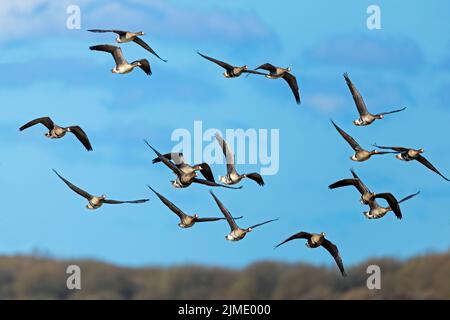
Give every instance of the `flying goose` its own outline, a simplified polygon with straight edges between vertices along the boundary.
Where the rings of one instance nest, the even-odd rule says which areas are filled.
[[[88,200],[87,208],[93,210],[100,208],[104,204],[117,204],[132,203],[134,204],[147,202],[150,199],[145,199],[129,201],[120,201],[107,199],[105,195],[98,196],[94,196],[83,190],[74,185],[59,174],[56,170],[52,169],[59,178],[74,192]]]
[[[167,60],[163,59],[145,42],[138,36],[144,36],[144,32],[133,32],[118,30],[110,30],[94,29],[90,29],[89,32],[100,33],[105,33],[110,32],[115,33],[119,36],[115,39],[117,43],[124,43],[132,41],[136,43],[154,55],[159,59],[164,62],[167,62]]]
[[[185,213],[166,198],[152,188],[152,187],[148,186],[149,189],[153,191],[162,202],[174,213],[178,216],[180,220],[179,227],[184,228],[188,228],[193,227],[195,223],[202,222],[209,222],[223,220],[227,219],[223,217],[201,218],[196,214],[192,216]],[[233,218],[235,219],[242,219],[242,215],[241,217]]]
[[[268,73],[270,74],[266,75],[266,78],[271,79],[275,79],[282,78],[287,82],[293,93],[295,97],[297,104],[301,104],[299,89],[297,81],[295,76],[291,74],[291,68],[282,68],[274,66],[270,63],[266,63],[256,68],[255,70],[262,69],[270,72]]]
[[[363,162],[368,160],[374,155],[378,155],[391,153],[393,152],[383,152],[376,150],[368,151],[364,149],[348,134],[339,127],[336,124],[332,119],[331,121],[332,123],[336,129],[340,134],[347,142],[353,149],[355,151],[354,155],[350,157],[351,160],[359,162]]]
[[[147,59],[143,59],[134,61],[132,63],[128,63],[124,57],[121,48],[113,45],[103,44],[105,45],[99,45],[91,46],[90,50],[107,52],[111,54],[115,61],[116,65],[111,71],[112,73],[119,74],[126,74],[131,72],[136,67],[141,68],[149,77],[152,73],[150,65]]]
[[[249,70],[247,65],[241,66],[242,67],[237,66],[233,66],[227,63],[207,56],[197,51],[198,54],[202,57],[220,66],[226,70],[222,75],[226,78],[235,78],[240,76],[244,73],[251,74],[264,75],[266,74],[257,71],[251,70]]]
[[[77,139],[81,142],[88,151],[92,151],[93,150],[90,142],[85,132],[78,126],[61,127],[57,125],[52,121],[50,117],[43,117],[32,120],[18,129],[22,131],[37,124],[41,124],[45,126],[49,131],[44,135],[48,138],[53,139],[58,139],[64,137],[67,132],[73,133]]]
[[[325,233],[321,232],[320,234],[304,232],[302,231],[295,234],[288,238],[274,247],[277,248],[287,242],[297,239],[307,239],[306,246],[309,248],[316,248],[321,246],[327,250],[333,257],[343,277],[346,277],[347,275],[345,272],[343,263],[337,246],[330,241],[325,238]]]
[[[396,158],[400,160],[408,162],[414,160],[415,160],[419,162],[426,167],[439,175],[444,179],[449,182],[450,180],[447,178],[436,169],[426,158],[421,155],[421,153],[425,153],[423,148],[419,149],[415,149],[402,147],[391,147],[379,146],[375,143],[374,146],[380,149],[391,150],[393,150],[397,152]]]
[[[221,147],[226,159],[227,167],[227,174],[224,176],[219,176],[219,181],[227,185],[233,185],[239,183],[243,178],[248,178],[256,182],[259,186],[264,186],[264,181],[262,177],[259,173],[240,174],[236,172],[235,165],[235,161],[234,156],[232,152],[228,147],[226,142],[219,133],[215,134],[216,139]]]
[[[189,186],[193,183],[197,183],[214,187],[222,187],[232,189],[241,189],[242,186],[236,188],[220,184],[218,184],[213,181],[206,180],[197,178],[197,170],[203,170],[200,164],[193,168],[196,169],[185,172],[178,167],[171,161],[165,157],[155,149],[145,140],[144,141],[148,147],[152,149],[161,161],[176,175],[176,180],[172,181],[171,180],[173,187],[178,188],[185,188]]]
[[[376,114],[372,114],[368,111],[363,99],[361,95],[352,82],[349,77],[348,73],[344,73],[344,78],[351,93],[355,103],[360,116],[357,120],[352,122],[357,126],[366,126],[372,124],[375,120],[379,119],[383,119],[385,115],[400,112],[406,109],[406,107],[397,110]]]
[[[329,186],[330,189],[334,189],[347,186],[354,186],[361,194],[360,202],[363,204],[373,206],[374,209],[379,207],[375,199],[383,199],[387,201],[391,210],[395,213],[397,217],[402,216],[400,206],[399,208],[399,203],[395,197],[390,193],[381,193],[377,194],[370,191],[368,187],[364,184],[353,169],[349,171],[351,171],[353,178],[340,180],[334,183]]]
[[[200,171],[200,172],[204,177],[207,181],[215,182],[214,177],[212,171],[210,167],[206,162],[198,164],[192,166],[186,163],[183,156],[183,153],[168,153],[163,155],[163,157],[171,161],[185,174],[191,174],[196,171]],[[157,157],[152,160],[153,164],[161,162],[161,157]]]
[[[230,241],[239,241],[243,239],[246,235],[246,234],[250,232],[255,228],[274,221],[276,221],[279,219],[274,219],[263,222],[244,229],[240,228],[236,223],[234,218],[231,215],[231,214],[220,201],[210,189],[210,193],[214,199],[219,208],[222,212],[226,219],[230,227],[231,231],[225,238]]]

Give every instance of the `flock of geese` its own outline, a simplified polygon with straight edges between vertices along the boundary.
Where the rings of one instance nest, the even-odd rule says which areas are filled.
[[[257,172],[241,174],[236,171],[235,157],[225,141],[217,132],[215,138],[221,149],[226,160],[226,175],[218,177],[220,182],[216,182],[211,168],[208,163],[192,164],[186,163],[182,153],[169,153],[163,154],[156,150],[147,140],[143,140],[156,156],[151,163],[155,164],[162,164],[169,169],[176,177],[170,182],[174,188],[187,188],[193,183],[205,185],[211,187],[218,187],[241,190],[242,186],[233,186],[238,184],[244,179],[249,179],[263,187],[265,183],[263,177]],[[400,204],[418,195],[419,191],[399,200],[390,192],[374,193],[369,189],[352,169],[352,177],[340,180],[330,185],[330,189],[352,186],[356,188],[360,194],[360,202],[370,208],[363,214],[369,219],[379,219],[392,211],[398,219],[402,218]],[[255,228],[279,220],[274,219],[255,224],[249,227],[242,228],[237,225],[236,220],[242,219],[242,216],[234,217],[214,193],[210,189],[210,193],[224,217],[200,217],[196,214],[191,215],[184,212],[173,203],[150,186],[147,187],[179,218],[179,228],[192,228],[196,223],[226,220],[230,228],[230,232],[224,237],[230,241],[239,241]],[[339,133],[353,149],[355,153],[351,156],[351,160],[361,162],[369,160],[373,155],[381,155],[395,153],[398,159],[404,161],[411,161],[416,160],[448,181],[427,159],[422,156],[424,149],[417,149],[401,147],[390,147],[374,145],[377,149],[369,151],[363,148],[331,119],[333,125]],[[269,79],[284,79],[288,84],[298,104],[300,104],[300,96],[297,81],[290,68],[281,68],[268,63],[263,64],[253,70],[246,65],[242,66],[235,66],[197,52],[203,58],[225,69],[223,76],[227,78],[235,78],[245,74],[262,75]],[[83,145],[89,151],[93,150],[87,134],[79,125],[64,127],[56,125],[50,117],[43,117],[29,121],[18,130],[22,131],[40,123],[47,128],[46,137],[52,139],[61,139],[68,133],[72,133]],[[148,75],[152,74],[150,63],[147,59],[140,59],[130,63],[125,59],[120,47],[107,44],[90,46],[91,50],[110,53],[114,58],[115,66],[111,71],[118,74],[126,74],[138,67]],[[346,276],[344,266],[337,246],[327,239],[324,232],[312,233],[301,231],[289,237],[274,248],[296,239],[305,239],[307,248],[315,248],[322,247],[328,251],[334,259],[342,275]],[[360,117],[352,123],[357,126],[367,126],[387,115],[403,111],[407,108],[375,114],[369,112],[360,93],[350,79],[349,75],[345,72],[344,79],[352,95]],[[144,199],[125,201],[108,199],[105,195],[95,196],[75,185],[61,175],[54,169],[53,172],[74,192],[88,201],[87,208],[93,210],[100,208],[104,204],[138,204],[146,202],[150,199]],[[117,33],[116,42],[120,44],[130,42],[134,42],[162,61],[167,62],[163,59],[145,42],[140,38],[145,33],[116,30],[111,30],[91,29],[90,32],[99,33]],[[376,200],[383,200],[387,203],[386,207],[380,205]],[[264,70],[269,72],[265,73],[256,70]]]

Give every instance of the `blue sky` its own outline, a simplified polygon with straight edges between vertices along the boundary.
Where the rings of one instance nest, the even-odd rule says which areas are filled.
[[[0,254],[28,253],[35,247],[62,258],[90,257],[124,265],[163,265],[199,263],[237,267],[263,259],[334,265],[325,250],[306,250],[301,240],[273,251],[272,246],[297,231],[325,232],[340,248],[345,264],[350,265],[369,257],[387,255],[403,258],[431,251],[449,249],[448,183],[416,163],[401,163],[390,156],[374,158],[366,163],[353,163],[348,159],[352,152],[328,121],[332,118],[366,147],[373,143],[424,147],[428,158],[445,174],[450,175],[450,150],[445,139],[449,135],[450,47],[448,12],[450,3],[435,1],[412,5],[407,1],[377,1],[382,13],[382,30],[368,30],[366,8],[374,2],[350,0],[343,3],[292,1],[275,2],[267,1],[66,1],[33,0],[17,3],[1,0],[0,25],[1,68],[0,89],[0,163],[2,200],[0,206]],[[280,170],[277,175],[265,177],[265,188],[246,180],[243,190],[216,190],[217,195],[234,215],[244,215],[243,226],[278,217],[278,222],[262,227],[238,243],[228,243],[223,237],[229,230],[225,223],[202,224],[187,230],[178,229],[177,220],[145,187],[148,183],[187,212],[214,216],[220,214],[205,187],[197,186],[177,191],[170,186],[171,173],[163,167],[151,164],[152,154],[141,140],[145,138],[161,151],[171,150],[171,132],[181,127],[192,130],[195,120],[202,120],[204,128],[280,129]],[[88,28],[114,28],[146,31],[145,38],[168,63],[159,62],[133,43],[123,45],[124,54],[131,59],[145,57],[150,59],[154,74],[149,78],[138,70],[124,77],[109,73],[113,60],[105,54],[90,52],[88,46],[113,42],[113,35],[89,34]],[[399,221],[391,214],[378,221],[365,220],[356,191],[351,189],[327,190],[328,183],[348,176],[352,166],[374,191],[391,191],[400,198],[420,190],[421,195],[403,205],[404,220]],[[196,50],[232,63],[256,66],[266,62],[291,67],[299,82],[303,104],[298,107],[284,82],[256,78],[223,79],[221,69],[196,55]],[[49,114],[60,125],[80,124],[90,136],[95,152],[87,153],[71,136],[55,142],[43,138],[45,129],[37,127],[19,134],[18,128],[28,120]],[[351,122],[356,118],[356,110],[342,76],[346,70],[362,93],[370,110],[379,112],[406,105],[407,110],[365,128],[354,127]],[[85,201],[66,188],[52,172],[51,167],[87,191],[120,199],[151,198],[145,205],[106,206],[94,212],[85,210]],[[66,8],[71,3],[81,7],[82,30],[66,30]],[[215,177],[225,172],[223,166],[213,165]],[[242,172],[259,169],[258,165],[240,166]]]

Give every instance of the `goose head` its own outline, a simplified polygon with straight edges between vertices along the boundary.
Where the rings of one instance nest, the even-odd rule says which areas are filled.
[[[219,176],[219,181],[224,184],[226,184],[226,177],[224,176]]]
[[[117,43],[121,43],[122,42],[119,36],[118,38],[117,36],[116,41]]]
[[[424,148],[421,148],[417,151],[420,153],[424,153],[425,152]]]
[[[325,237],[327,235],[323,232],[322,232],[319,234],[323,237]]]
[[[373,219],[373,216],[371,212],[369,211],[365,211],[367,212],[363,212],[364,216],[369,219]]]
[[[358,161],[356,155],[353,155],[349,158],[353,161]]]
[[[199,215],[197,214],[195,214],[193,215],[194,219],[198,219],[199,217]]]
[[[106,195],[102,195],[99,197],[103,200],[105,200],[107,198]]]
[[[248,228],[245,230],[247,233],[252,232],[253,229],[251,228],[252,227]]]
[[[288,66],[286,70],[288,71],[286,72],[291,72],[291,68],[289,67]]]

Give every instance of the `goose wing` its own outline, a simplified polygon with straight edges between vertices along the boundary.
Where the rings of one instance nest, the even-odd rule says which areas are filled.
[[[386,115],[400,112],[405,110],[407,108],[405,107],[403,108],[391,111],[385,112],[383,112],[376,115],[381,116],[379,115],[383,116]]]
[[[121,48],[116,46],[105,44],[101,45],[98,45],[92,46],[91,45],[90,50],[106,52],[111,53],[117,66],[127,63],[123,55]]]
[[[282,77],[288,84],[291,89],[292,93],[293,93],[297,104],[300,104],[301,102],[298,84],[295,76],[288,72],[285,72]]]
[[[147,43],[140,38],[136,36],[133,41],[148,51],[154,55],[159,59],[164,62],[167,62],[167,60],[161,58]]]
[[[330,185],[329,184],[329,189],[334,189],[349,186],[353,186],[362,194],[363,194],[367,191],[368,191],[359,179],[353,179],[349,178],[351,179],[343,179],[336,182]]]
[[[358,190],[363,193],[371,193],[369,189],[362,181],[359,177],[354,170],[355,169],[350,169],[350,171],[352,175],[354,178],[359,180],[359,185]]]
[[[199,222],[210,222],[222,220],[226,220],[226,218],[224,217],[207,217],[205,218],[198,218],[194,221]],[[234,220],[242,219],[244,217],[242,216],[238,217],[233,217]]]
[[[344,73],[344,77],[348,87],[351,93],[355,103],[358,111],[360,115],[361,116],[369,114],[369,113],[366,106],[364,101],[361,95],[354,85],[350,79],[348,75],[348,73]]]
[[[227,63],[216,59],[208,56],[204,55],[198,51],[196,52],[202,57],[216,64],[229,71],[233,70],[234,68],[233,66]]]
[[[123,36],[126,35],[127,31],[118,30],[114,30],[108,29],[110,30],[102,29],[90,29],[86,31],[97,33],[106,33],[110,32],[118,34],[119,36]]]
[[[404,198],[397,202],[399,203],[399,204],[405,201],[409,200],[414,197],[418,195],[419,193],[420,195],[420,191],[416,192],[418,193],[412,194]]]
[[[266,63],[261,65],[258,67],[254,69],[256,70],[261,69],[271,72],[275,72],[277,68],[271,64],[270,63]]]
[[[338,249],[337,246],[330,241],[326,239],[324,239],[322,245],[333,257],[343,277],[348,276],[346,275],[344,267],[343,262]]]
[[[172,161],[178,166],[185,164],[183,153],[179,152],[181,153],[168,153],[163,155],[165,158]],[[157,157],[152,160],[153,165],[154,164],[160,162],[161,162],[161,158]]]
[[[185,213],[170,201],[152,188],[151,186],[147,185],[148,188],[155,193],[160,200],[174,213],[181,219],[183,219],[186,215]]]
[[[231,214],[223,204],[215,195],[210,189],[210,193],[215,201],[217,205],[225,217],[230,227],[231,231],[239,229],[239,228]]]
[[[399,203],[395,197],[390,193],[380,193],[375,195],[371,198],[375,198],[375,199],[379,198],[383,199],[387,201],[389,206],[392,210],[398,219],[402,219],[402,215]]]
[[[242,189],[242,186],[237,187],[227,186],[229,185],[218,184],[218,183],[207,180],[195,178],[194,177],[193,182],[196,183],[201,184],[213,187],[221,187],[231,189]]]
[[[202,169],[201,168],[200,172],[206,180],[213,182],[215,182],[214,175],[213,175],[211,167],[206,163],[201,163],[200,165]]]
[[[373,146],[380,149],[389,150],[393,150],[399,152],[406,152],[410,150],[408,148],[400,147],[394,147],[380,146],[375,143],[374,145],[373,143]]]
[[[259,72],[255,70],[251,70],[248,69],[243,71],[245,73],[260,75],[264,75],[264,76],[267,74],[260,72]]]
[[[149,61],[146,59],[140,59],[135,61],[131,63],[133,64],[138,63],[138,67],[146,73],[144,74],[150,75],[148,76],[152,75],[151,67]]]
[[[146,139],[144,141],[147,145],[149,147],[155,152],[160,160],[161,161],[169,168],[173,171],[173,173],[177,175],[177,176],[181,176],[183,174],[181,170],[173,163],[168,159],[166,158],[149,144]]]
[[[227,174],[236,173],[235,165],[234,156],[232,152],[229,148],[227,143],[226,142],[219,133],[215,134],[216,139],[221,147],[224,155],[226,159],[227,170]]]
[[[301,231],[291,236],[282,242],[275,246],[275,248],[276,248],[290,241],[297,239],[310,239],[312,235],[309,233]]]
[[[363,150],[361,146],[348,134],[338,126],[337,126],[333,120],[331,120],[331,121],[336,129],[340,134],[355,151],[361,151]]]
[[[54,169],[52,169],[55,174],[72,190],[76,193],[85,198],[88,200],[92,199],[92,195],[78,187],[73,184],[63,177]]]
[[[260,226],[276,221],[280,220],[277,218],[278,219],[274,219],[270,220],[260,223],[250,226],[249,229],[253,229]]]
[[[265,183],[262,177],[259,173],[254,172],[254,173],[245,174],[246,177],[256,182],[258,185],[263,186],[264,186]]]
[[[103,202],[107,204],[127,204],[125,203],[133,204],[144,203],[146,202],[150,200],[148,199],[143,199],[127,201],[121,201],[117,200],[105,199]]]
[[[42,117],[30,121],[19,128],[20,131],[22,131],[28,128],[37,124],[41,124],[45,126],[48,130],[52,130],[54,126],[54,122],[52,121],[50,117]]]
[[[429,169],[441,176],[441,177],[447,181],[450,181],[450,180],[440,173],[427,159],[419,154],[415,159],[416,160],[425,166]]]
[[[87,135],[82,129],[81,127],[77,126],[72,126],[67,128],[69,132],[73,133],[76,137],[84,146],[88,151],[92,151],[93,149]]]

